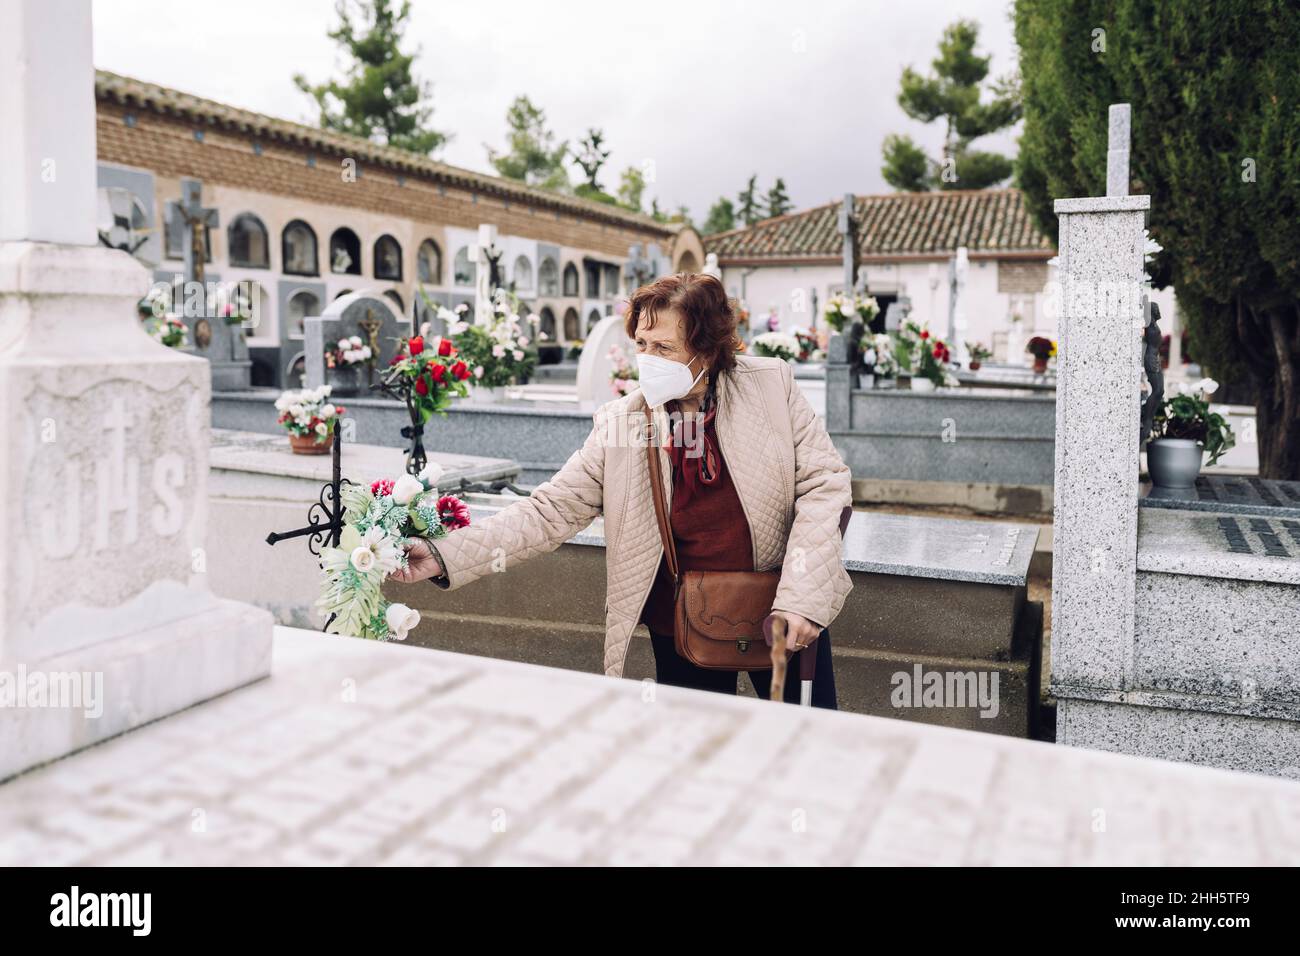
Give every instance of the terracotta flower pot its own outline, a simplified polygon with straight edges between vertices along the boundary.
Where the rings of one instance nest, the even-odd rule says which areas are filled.
[[[968,367],[970,371],[978,371],[982,366],[982,362],[979,360],[973,359],[969,362]]]
[[[1042,374],[1046,373],[1048,360],[1046,357],[1035,357],[1033,364],[1033,372],[1036,374]]]
[[[293,453],[303,455],[324,455],[331,452],[334,436],[331,431],[323,440],[318,440],[316,436],[305,436],[289,435],[289,441]]]

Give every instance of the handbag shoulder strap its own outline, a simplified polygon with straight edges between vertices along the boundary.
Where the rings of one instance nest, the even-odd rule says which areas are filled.
[[[647,404],[645,411],[647,421],[650,426],[646,445],[652,495],[656,514],[656,518],[670,574],[676,580],[679,575],[676,550],[663,493],[662,472],[659,451],[652,412]]]

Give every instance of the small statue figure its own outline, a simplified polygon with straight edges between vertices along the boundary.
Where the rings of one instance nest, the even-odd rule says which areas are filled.
[[[1160,316],[1159,304],[1150,301],[1145,294],[1141,302],[1147,319],[1144,332],[1143,366],[1151,391],[1142,401],[1140,420],[1139,448],[1144,446],[1151,434],[1154,424],[1154,417],[1163,404],[1164,386],[1159,349],[1162,342],[1162,334],[1158,324]]]

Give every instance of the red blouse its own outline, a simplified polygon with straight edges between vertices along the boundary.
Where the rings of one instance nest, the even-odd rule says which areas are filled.
[[[713,453],[718,446],[712,411],[704,413],[704,455],[693,455],[675,439],[669,451],[674,463],[670,522],[681,570],[753,570],[753,549],[749,527],[737,492],[720,454]],[[674,588],[665,557],[661,560],[653,586],[641,615],[641,621],[654,633],[669,635],[673,634]]]

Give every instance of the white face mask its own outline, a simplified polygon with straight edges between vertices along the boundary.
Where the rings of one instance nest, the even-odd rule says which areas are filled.
[[[689,368],[696,358],[685,364],[649,354],[637,354],[637,361],[640,387],[650,408],[656,408],[672,400],[679,399],[688,394],[704,374],[703,368],[692,380]]]

